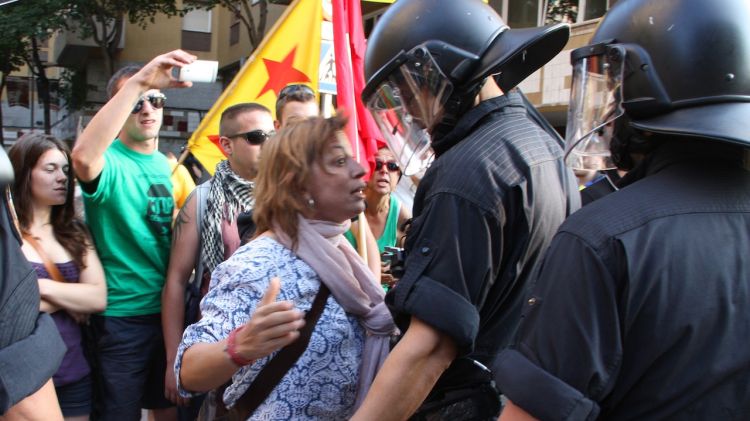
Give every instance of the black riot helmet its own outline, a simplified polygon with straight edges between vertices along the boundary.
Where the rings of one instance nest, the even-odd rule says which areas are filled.
[[[364,67],[367,84],[362,93],[363,100],[375,117],[390,148],[398,158],[406,175],[410,175],[424,168],[431,158],[430,141],[447,133],[461,116],[471,107],[486,78],[495,74],[499,85],[506,92],[549,61],[562,50],[569,37],[569,27],[563,23],[538,28],[510,29],[492,8],[480,0],[399,0],[380,18],[368,40]]]
[[[661,135],[700,138],[750,146],[750,17],[750,0],[621,0],[605,15],[588,46],[574,50],[571,54],[573,73],[566,139],[567,163],[574,168],[599,169],[621,166],[628,149],[649,140],[639,132]]]

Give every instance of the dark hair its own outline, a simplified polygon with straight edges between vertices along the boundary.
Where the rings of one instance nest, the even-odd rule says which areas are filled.
[[[276,118],[278,121],[282,121],[281,114],[282,109],[287,103],[292,102],[299,102],[304,103],[308,102],[315,101],[316,98],[311,88],[309,90],[305,89],[289,89],[288,94],[279,96],[275,104]]]
[[[19,138],[9,151],[9,155],[16,177],[12,187],[12,193],[21,231],[27,233],[30,226],[33,211],[32,207],[31,174],[40,157],[50,149],[59,149],[71,163],[70,152],[66,144],[52,136],[38,133],[29,133]],[[50,220],[55,238],[71,255],[76,265],[81,269],[85,269],[84,258],[91,244],[87,230],[84,224],[76,218],[74,206],[74,176],[71,164],[67,170],[68,183],[65,204],[52,206]]]
[[[309,182],[313,166],[319,163],[327,145],[346,126],[347,118],[341,114],[330,118],[312,117],[285,128],[263,145],[255,191],[255,206],[253,212],[253,218],[257,226],[256,234],[272,229],[275,222],[292,240],[293,248],[297,245],[298,222],[297,216],[308,207],[303,197]]]
[[[222,113],[220,119],[220,136],[226,136],[226,121],[235,119],[240,114],[246,112],[259,111],[268,113],[270,115],[271,111],[263,105],[258,103],[251,102],[247,103],[243,103],[235,104],[225,109]]]
[[[118,89],[117,85],[120,80],[125,78],[129,78],[141,70],[142,66],[134,65],[130,65],[122,68],[115,72],[110,78],[107,84],[106,90],[107,94],[110,99],[115,95]]]

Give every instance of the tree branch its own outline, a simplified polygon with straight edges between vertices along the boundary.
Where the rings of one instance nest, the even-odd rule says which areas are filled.
[[[242,4],[244,11],[247,16],[248,24],[247,23],[248,29],[248,33],[250,40],[251,45],[254,49],[258,44],[258,35],[255,26],[254,18],[252,14],[251,5],[247,3],[250,0],[243,0]]]

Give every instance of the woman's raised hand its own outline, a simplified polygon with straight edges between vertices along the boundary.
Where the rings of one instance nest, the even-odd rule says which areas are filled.
[[[299,331],[305,324],[304,313],[294,308],[291,301],[276,301],[280,288],[280,278],[273,278],[260,303],[249,321],[236,334],[236,352],[246,359],[257,359],[262,358],[291,343],[299,337]]]

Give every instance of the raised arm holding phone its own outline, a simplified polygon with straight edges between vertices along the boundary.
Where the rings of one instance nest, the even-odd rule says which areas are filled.
[[[180,49],[158,56],[142,67],[128,67],[118,70],[110,80],[107,88],[110,99],[93,118],[78,139],[72,152],[73,167],[81,183],[87,220],[105,271],[108,285],[107,308],[103,314],[92,316],[91,321],[98,346],[95,352],[99,365],[102,417],[109,418],[139,419],[141,408],[152,409],[156,421],[170,419],[175,416],[173,405],[164,395],[164,376],[166,365],[161,324],[161,292],[165,282],[171,239],[171,225],[174,206],[169,164],[166,157],[157,150],[157,141],[166,99],[159,89],[191,87],[191,82],[175,80],[173,70],[192,63],[196,57]]]

